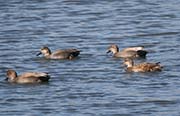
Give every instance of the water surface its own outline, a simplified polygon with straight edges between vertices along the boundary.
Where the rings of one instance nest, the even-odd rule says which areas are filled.
[[[167,0],[166,1],[160,0],[92,0],[33,0],[29,1],[21,0],[9,0],[5,1],[1,0],[0,5],[0,69],[0,114],[4,116],[15,115],[21,115],[32,116],[37,115],[60,116],[119,116],[179,116],[180,100],[180,68],[179,70],[180,62],[180,43],[180,12],[180,0],[173,1]],[[153,73],[125,73],[121,59],[115,59],[105,53],[108,46],[115,42],[121,49],[130,46],[143,45],[149,52],[146,60],[137,60],[137,62],[149,61],[150,62],[161,62],[164,67],[163,72]],[[52,78],[48,84],[25,85],[11,84],[4,81],[6,74],[6,70],[10,68],[14,69],[19,73],[30,71],[36,71],[49,72]],[[81,54],[79,58],[71,61],[67,60],[55,61],[57,60],[46,60],[41,57],[36,57],[37,53],[42,46],[49,46],[53,51],[57,49],[74,48],[82,50]]]

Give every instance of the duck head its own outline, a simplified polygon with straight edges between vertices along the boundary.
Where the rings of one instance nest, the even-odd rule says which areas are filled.
[[[14,70],[10,69],[9,69],[6,74],[7,78],[5,80],[12,82],[15,82],[17,77],[17,74]]]
[[[42,54],[45,56],[49,56],[51,53],[50,49],[48,47],[44,47],[42,48],[41,48],[39,53],[36,55],[38,56]]]
[[[134,63],[133,59],[129,58],[125,58],[123,64],[128,67],[133,67]]]
[[[113,44],[114,45],[109,46],[107,52],[108,53],[112,52],[114,54],[120,51],[119,50],[119,49],[117,45]]]

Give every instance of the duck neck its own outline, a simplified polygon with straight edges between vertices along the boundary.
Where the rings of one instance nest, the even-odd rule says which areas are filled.
[[[45,53],[44,56],[46,57],[50,57],[51,53]]]
[[[44,54],[45,57],[49,58],[52,53],[51,52],[49,48],[48,51],[45,53]]]
[[[115,54],[119,52],[119,48],[118,47],[113,49],[112,48],[112,53]]]
[[[127,65],[128,69],[129,68],[134,66],[134,62],[132,61],[130,61]]]
[[[8,76],[8,80],[11,82],[16,82],[16,81],[18,77],[16,72],[14,71],[9,72],[11,73],[7,72],[10,73],[6,76]]]

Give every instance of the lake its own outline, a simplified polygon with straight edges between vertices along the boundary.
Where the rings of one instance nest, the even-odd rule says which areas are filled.
[[[16,115],[31,116],[117,116],[180,116],[180,51],[180,0],[150,0],[57,0],[1,0],[0,3],[0,80],[0,114],[4,116]],[[129,73],[125,72],[122,59],[113,58],[111,54],[106,54],[107,47],[114,43],[121,49],[131,46],[144,46],[149,52],[146,59],[137,59],[135,63],[144,62],[160,62],[164,67],[162,72],[148,73]],[[29,71],[35,71],[48,72],[51,76],[50,82],[45,84],[18,84],[8,83],[3,80],[6,78],[6,71],[10,68],[16,70],[18,74]],[[47,46],[53,51],[59,49],[76,48],[82,51],[78,58],[73,60],[45,60],[42,56],[38,57],[36,55],[42,46]]]

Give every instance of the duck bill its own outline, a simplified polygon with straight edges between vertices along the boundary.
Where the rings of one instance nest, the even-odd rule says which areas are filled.
[[[108,50],[107,49],[106,53],[110,53],[112,51]]]
[[[40,51],[38,54],[35,55],[38,56],[42,54]]]

